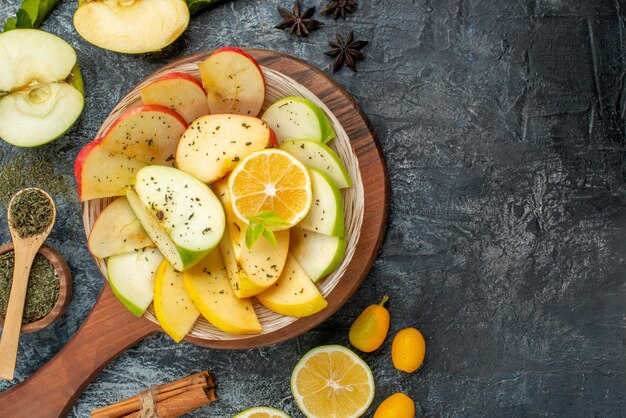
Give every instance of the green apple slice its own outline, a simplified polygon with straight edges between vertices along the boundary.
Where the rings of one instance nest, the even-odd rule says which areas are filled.
[[[214,249],[200,263],[183,273],[185,287],[194,304],[208,321],[222,331],[237,334],[251,334],[260,333],[262,329],[250,299],[240,299],[234,295],[219,249]]]
[[[335,137],[335,132],[325,113],[319,107],[309,100],[301,97],[291,96],[279,100],[270,106],[261,117],[274,132],[279,143],[290,140],[306,138],[316,142],[325,143],[329,141]]]
[[[139,317],[142,316],[145,311],[152,302],[154,294],[154,283],[158,269],[163,260],[163,256],[157,249],[151,248],[139,250],[124,254],[115,255],[108,258],[107,269],[109,282],[114,293],[122,303],[130,312]]]
[[[284,142],[280,146],[281,149],[289,153],[295,157],[308,167],[319,170],[319,171],[328,175],[338,188],[344,188],[351,187],[352,182],[344,164],[336,153],[326,145],[309,140],[293,140]]]
[[[316,282],[333,271],[339,264],[345,255],[346,247],[346,239],[341,237],[335,237],[317,233],[303,229],[297,226],[290,229],[291,239],[291,244],[290,251],[313,281]]]
[[[126,198],[120,197],[107,206],[99,215],[89,235],[88,242],[88,246],[90,251],[95,257],[104,258],[119,254],[127,253],[147,247],[154,247],[154,244],[147,234],[131,208]]]
[[[176,270],[182,271],[194,265],[219,244],[225,228],[225,217],[221,204],[209,187],[190,175],[173,168],[155,165],[145,167],[138,171],[134,190],[127,191],[127,197],[132,208],[149,236]]]
[[[41,145],[56,139],[68,130],[77,119],[82,111],[84,103],[82,80],[76,59],[76,54],[72,47],[59,37],[42,31],[31,29],[16,29],[0,34],[0,138],[16,146],[29,147]]]
[[[317,170],[309,168],[309,172],[311,177],[313,202],[309,211],[305,218],[300,222],[300,226],[305,229],[332,236],[343,237],[345,233],[343,200],[337,187],[328,176]]]

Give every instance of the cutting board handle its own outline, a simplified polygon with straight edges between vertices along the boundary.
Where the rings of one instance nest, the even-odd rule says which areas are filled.
[[[23,382],[12,387],[0,394],[0,415],[10,417],[66,417],[73,404],[91,381],[107,364],[125,350],[159,329],[157,325],[145,319],[135,317],[115,297],[109,285],[106,283],[94,307],[82,326],[64,348],[37,372]]]

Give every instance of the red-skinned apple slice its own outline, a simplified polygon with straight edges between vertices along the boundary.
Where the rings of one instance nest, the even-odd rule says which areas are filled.
[[[187,127],[185,120],[179,114],[164,106],[156,105],[143,105],[129,110],[116,119],[103,137],[102,146],[108,149],[149,164],[165,165],[174,166],[174,157],[179,139]]]
[[[186,73],[178,72],[172,72],[157,79],[148,85],[140,89],[141,98],[144,104],[161,105],[172,109],[183,117],[188,125],[201,116],[209,114],[209,109],[206,95],[201,83],[194,77]]]
[[[123,154],[111,151],[102,147],[102,137],[89,143],[79,153],[75,161],[75,175],[80,202],[92,199],[116,196],[124,196],[126,186],[134,184],[136,172],[147,164],[131,158]]]
[[[176,154],[176,164],[178,168],[208,184],[221,178],[234,169],[238,162],[251,153],[268,147],[270,142],[270,131],[266,124],[258,118],[240,115],[227,114],[205,115],[193,122],[180,139]]]
[[[203,85],[207,94],[209,108],[212,114],[225,113],[238,114],[252,116],[257,116],[263,104],[265,95],[265,80],[260,67],[252,57],[240,49],[232,47],[226,47],[217,50],[198,65]]]

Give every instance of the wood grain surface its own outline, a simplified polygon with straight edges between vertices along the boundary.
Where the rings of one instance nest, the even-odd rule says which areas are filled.
[[[344,275],[350,280],[341,280],[331,294],[327,297],[328,307],[317,314],[300,320],[279,330],[252,340],[210,341],[197,338],[185,339],[196,345],[217,348],[247,348],[267,345],[287,340],[307,331],[327,318],[343,305],[358,288],[369,271],[383,239],[389,208],[389,187],[386,169],[380,147],[367,119],[350,95],[322,72],[300,60],[272,51],[256,49],[246,50],[262,65],[287,75],[308,88],[330,108],[350,137],[352,147],[358,158],[365,196],[365,208],[363,225],[354,255]],[[0,411],[7,416],[26,416],[49,417],[65,416],[72,404],[89,383],[105,365],[126,349],[147,336],[159,330],[158,325],[130,314],[116,298],[106,283],[91,313],[76,334],[60,352],[29,379],[0,394]],[[205,52],[195,56],[199,59],[211,53]],[[175,62],[164,68],[176,66]]]

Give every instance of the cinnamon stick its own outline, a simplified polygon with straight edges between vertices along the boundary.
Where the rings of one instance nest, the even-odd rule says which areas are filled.
[[[214,389],[215,385],[208,371],[203,371],[164,385],[158,386],[153,389],[154,401],[159,418],[171,417],[175,417],[191,411],[213,401],[217,400]],[[130,416],[137,417],[142,407],[140,395],[136,395],[111,405],[92,411],[92,418],[118,418]]]

